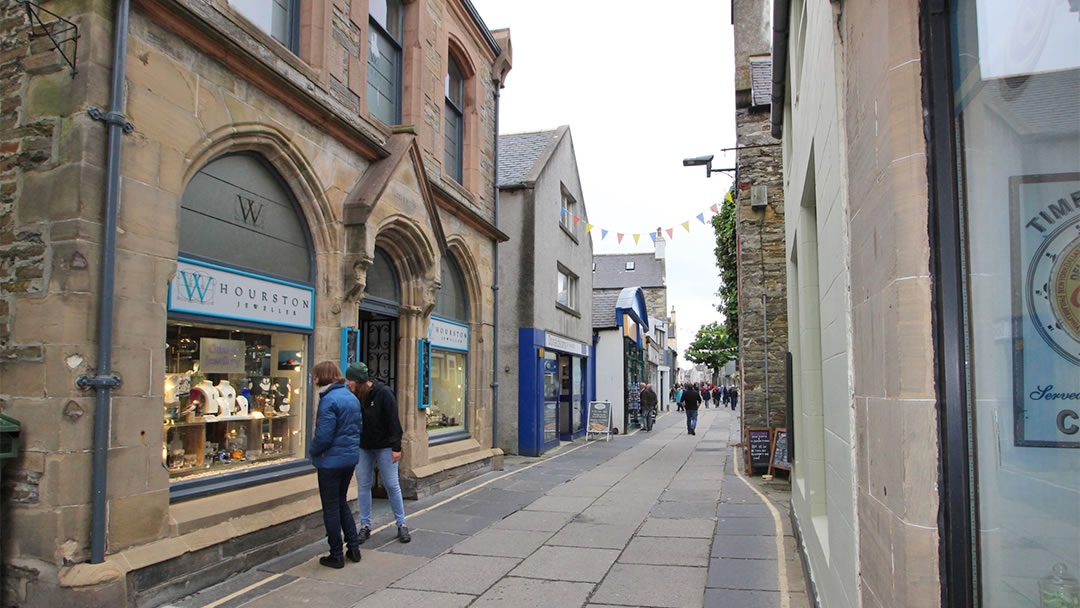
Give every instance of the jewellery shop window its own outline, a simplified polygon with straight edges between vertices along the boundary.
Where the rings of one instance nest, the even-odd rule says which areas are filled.
[[[239,329],[207,324],[170,321],[167,328],[166,367],[164,381],[164,440],[163,459],[172,479],[192,479],[293,460],[304,456],[304,417],[307,389],[305,381],[307,335],[265,330]]]

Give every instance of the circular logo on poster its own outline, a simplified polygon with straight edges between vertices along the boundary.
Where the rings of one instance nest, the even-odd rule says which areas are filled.
[[[1052,349],[1064,358],[1080,367],[1080,222],[1075,220],[1059,227],[1046,237],[1030,261],[1027,294],[1031,320],[1041,336]]]

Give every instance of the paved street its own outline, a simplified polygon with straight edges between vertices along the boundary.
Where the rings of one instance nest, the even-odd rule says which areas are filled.
[[[540,459],[508,458],[504,471],[493,472],[435,496],[405,504],[414,541],[398,544],[386,502],[377,500],[379,528],[363,547],[363,560],[340,571],[318,566],[317,557],[325,552],[325,542],[319,542],[176,603],[176,607],[252,608],[311,605],[324,607],[435,606],[648,606],[653,607],[724,606],[743,608],[808,605],[801,569],[788,522],[786,484],[751,479],[752,488],[732,468],[732,447],[738,437],[738,421],[729,410],[702,409],[696,436],[687,436],[683,414],[676,412],[662,414],[653,432],[620,436],[611,441],[576,442]]]

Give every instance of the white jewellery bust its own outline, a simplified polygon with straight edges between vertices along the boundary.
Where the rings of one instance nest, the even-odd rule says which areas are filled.
[[[236,402],[236,390],[231,385],[228,380],[221,380],[217,386],[215,387],[219,394],[218,401],[221,411],[221,415],[226,416],[231,416],[235,414]]]
[[[204,397],[201,401],[204,417],[215,417],[221,414],[219,404],[220,393],[213,385],[210,380],[204,380],[191,390],[194,394],[195,390],[201,392]]]

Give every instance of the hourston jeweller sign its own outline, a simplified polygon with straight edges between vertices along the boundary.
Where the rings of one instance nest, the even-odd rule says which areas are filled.
[[[175,275],[169,286],[167,310],[220,318],[240,320],[311,329],[314,323],[313,288],[242,272],[180,257]]]
[[[1012,322],[1014,442],[1018,446],[1080,448],[1080,173],[1014,176],[1010,180],[1012,219]]]

